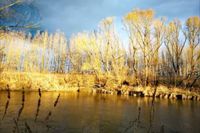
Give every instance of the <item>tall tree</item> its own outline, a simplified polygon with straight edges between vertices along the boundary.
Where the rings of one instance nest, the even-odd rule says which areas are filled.
[[[182,76],[183,76],[183,57],[182,59],[183,54],[183,50],[185,46],[186,42],[186,38],[187,39],[183,30],[182,31],[182,26],[180,21],[176,19],[168,24],[165,35],[165,39],[164,43],[166,47],[167,51],[168,59],[170,64],[168,65],[169,67],[168,71],[169,70],[171,75],[169,75],[169,77],[173,76],[173,82],[175,85],[176,87],[178,79],[179,78]],[[181,36],[181,32],[182,34],[182,39]]]
[[[160,48],[160,42],[156,42],[159,43],[159,45],[158,46],[154,46],[155,44],[153,41],[153,32],[152,28],[153,26],[154,14],[153,10],[133,10],[124,17],[125,23],[128,29],[130,42],[130,49],[131,47],[134,58],[133,56],[133,66],[135,73],[136,77],[139,77],[137,73],[138,73],[138,71],[141,71],[141,77],[144,77],[140,80],[144,80],[145,86],[148,85],[150,78],[150,77],[152,74],[151,68],[152,68],[152,58],[155,53],[157,53],[159,46]],[[142,57],[138,57],[142,59],[142,61],[138,65],[141,66],[139,70],[136,69],[135,65],[137,65],[136,62],[136,51],[138,54],[141,53]],[[159,38],[158,34],[160,31],[155,26],[156,36],[157,34],[157,39]]]
[[[186,72],[184,80],[187,82],[186,85],[188,87],[192,87],[195,83],[200,77],[200,72],[199,74],[200,68],[200,34],[200,18],[198,16],[194,16],[187,19],[186,24],[186,29],[185,33],[188,40],[188,44],[186,52]],[[191,80],[192,78],[192,82]]]

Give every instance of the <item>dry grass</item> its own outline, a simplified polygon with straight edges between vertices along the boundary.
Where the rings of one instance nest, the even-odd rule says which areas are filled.
[[[89,74],[79,74],[75,73],[67,74],[54,74],[44,73],[12,72],[3,72],[0,77],[0,90],[4,90],[7,89],[7,85],[9,85],[10,90],[22,90],[22,88],[25,88],[25,90],[30,91],[37,91],[39,88],[44,91],[76,91],[79,89],[82,91],[92,91],[92,89],[95,85],[96,84],[106,84],[104,87],[105,90],[114,90],[119,89],[123,91],[123,92],[134,91],[140,91],[147,95],[148,95],[152,96],[154,91],[154,87],[150,86],[145,87],[141,86],[135,86],[135,88],[132,84],[128,85],[124,85],[120,86],[118,82],[114,77],[110,77],[103,75],[99,76],[99,78],[98,83],[95,75]],[[169,88],[163,85],[159,85],[157,88],[157,94],[177,94],[194,95],[192,96],[200,95],[199,91],[197,92],[187,90],[189,89],[173,88]]]
[[[161,85],[160,84],[157,88],[157,94],[173,94],[171,93],[176,94],[183,94],[188,96],[189,95],[196,96],[198,95],[199,97],[200,93],[200,92],[196,92],[188,90],[188,89],[177,88],[173,87],[175,88],[169,88],[165,86]],[[146,93],[152,95],[153,91],[151,91],[155,88],[153,87],[147,87],[143,90],[145,94]],[[142,89],[141,87],[140,90]]]
[[[27,90],[32,90],[30,91],[38,90],[38,88],[49,91],[59,91],[76,90],[79,88],[90,87],[93,83],[94,85],[94,76],[92,75],[88,75],[83,77],[83,75],[73,74],[56,74],[40,73],[36,73],[16,72],[4,72],[1,74],[0,81],[0,88],[1,90],[5,90],[7,85],[9,85],[10,90],[20,90],[23,88],[25,88]]]

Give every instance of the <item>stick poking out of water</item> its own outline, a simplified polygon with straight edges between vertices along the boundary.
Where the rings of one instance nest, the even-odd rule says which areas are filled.
[[[25,100],[25,92],[23,87],[22,96],[22,106],[24,104]]]
[[[60,94],[59,94],[54,104],[54,107],[56,107],[60,97]]]
[[[8,83],[7,86],[7,98],[10,99],[11,98],[10,93],[10,89]]]
[[[49,119],[52,114],[50,110],[46,118],[45,119],[46,121],[49,120]]]
[[[39,94],[39,98],[40,97],[42,96],[40,87],[38,90]]]
[[[40,96],[38,100],[37,108],[35,118],[35,122],[36,122],[39,115],[40,108],[41,102],[41,93],[39,88],[39,96]]]
[[[54,103],[54,109],[56,107],[59,101],[60,96],[60,92],[59,95],[57,97],[56,101]],[[46,121],[49,120],[50,116],[52,115],[52,111],[50,110],[46,118],[45,119]]]
[[[27,129],[28,133],[32,133],[31,129],[27,122],[25,122],[25,128]]]
[[[22,112],[24,108],[25,96],[25,92],[23,87],[22,96],[22,105],[18,112],[17,121],[19,120]]]
[[[7,113],[7,112],[9,105],[10,99],[8,99],[6,103],[4,114],[2,118],[2,120],[3,120]]]
[[[11,96],[10,95],[10,89],[8,83],[7,85],[7,90],[6,88],[7,92],[7,101],[5,107],[4,116],[3,114],[2,121],[6,115],[8,109]]]
[[[13,131],[13,133],[15,133],[17,129],[17,133],[21,132],[19,130],[18,121],[15,120],[17,119],[13,119],[15,125]]]

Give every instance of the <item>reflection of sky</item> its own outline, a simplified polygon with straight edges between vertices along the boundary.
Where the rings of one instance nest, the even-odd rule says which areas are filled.
[[[165,0],[167,1],[161,0],[34,0],[39,9],[43,19],[41,24],[44,29],[48,29],[50,31],[56,31],[56,29],[60,29],[60,30],[65,32],[67,36],[71,35],[72,33],[76,33],[82,31],[89,30],[93,30],[97,26],[99,21],[106,17],[111,16],[116,16],[117,20],[116,23],[118,26],[121,25],[121,18],[128,12],[132,10],[133,8],[146,9],[150,8],[155,10],[156,14],[156,17],[166,16],[169,20],[173,20],[171,19],[177,18],[183,21],[190,16],[199,15],[200,1],[198,0]],[[119,30],[123,32],[121,26]]]

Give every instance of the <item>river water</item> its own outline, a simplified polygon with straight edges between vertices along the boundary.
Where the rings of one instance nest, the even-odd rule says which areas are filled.
[[[100,95],[80,93],[54,92],[42,92],[42,97],[39,96],[38,92],[25,92],[24,94],[21,92],[11,92],[9,97],[7,92],[0,92],[0,133],[73,133],[154,133],[200,133],[200,101],[193,101],[185,100],[185,101],[162,99],[155,99],[154,102],[152,98],[140,98],[124,96]]]

